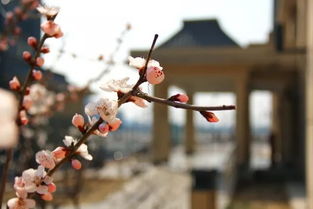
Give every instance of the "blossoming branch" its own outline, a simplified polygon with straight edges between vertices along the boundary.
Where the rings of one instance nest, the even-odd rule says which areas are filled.
[[[146,101],[160,103],[174,107],[199,111],[209,122],[217,122],[218,118],[210,111],[235,109],[234,106],[207,107],[197,106],[186,104],[188,100],[188,96],[183,94],[177,94],[165,99],[150,96],[143,92],[140,87],[144,83],[148,83],[154,85],[160,84],[165,78],[165,74],[159,62],[151,59],[152,52],[158,37],[156,34],[153,41],[147,58],[135,58],[129,57],[129,65],[138,69],[139,77],[135,84],[128,84],[129,79],[125,78],[120,80],[112,80],[100,87],[104,91],[116,92],[116,99],[103,97],[96,101],[88,103],[85,107],[86,118],[80,114],[75,114],[72,119],[72,123],[81,133],[80,139],[75,139],[71,136],[64,136],[63,145],[56,148],[52,151],[46,150],[42,150],[36,153],[35,157],[38,164],[37,169],[30,168],[24,171],[21,176],[15,178],[14,188],[16,192],[17,197],[10,199],[7,204],[10,209],[26,209],[35,207],[35,202],[32,198],[35,194],[40,196],[44,200],[48,201],[53,199],[52,193],[56,191],[56,186],[53,182],[53,175],[65,162],[70,162],[72,167],[77,170],[83,167],[79,159],[93,160],[92,156],[88,151],[88,147],[86,143],[90,135],[96,135],[105,137],[111,132],[117,131],[123,122],[117,116],[118,110],[120,106],[126,103],[133,103],[141,107],[147,107]],[[35,77],[32,68],[36,66],[39,67],[44,63],[38,59],[45,39],[49,37],[59,38],[62,34],[58,25],[53,22],[55,16],[51,15],[54,11],[47,9],[40,11],[47,16],[47,21],[41,27],[45,34],[37,47],[36,41],[29,41],[37,51],[35,55],[23,54],[24,59],[28,62],[31,68],[30,74],[21,88],[16,79],[10,84],[12,89],[19,91],[21,95],[20,104],[22,104],[20,111],[27,110],[28,105],[25,105],[24,96],[27,92],[28,83]],[[20,124],[26,124],[20,116]]]

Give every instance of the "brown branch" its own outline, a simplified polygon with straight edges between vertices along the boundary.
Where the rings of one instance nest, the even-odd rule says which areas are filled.
[[[103,121],[103,120],[101,117],[97,122],[90,127],[81,137],[75,145],[71,150],[69,154],[59,162],[58,162],[54,168],[49,171],[48,171],[47,175],[51,176],[52,175],[53,175],[58,168],[66,162],[71,159],[71,157],[75,154],[77,150],[83,143],[87,141],[88,137],[94,132]],[[121,98],[118,101],[118,107],[119,107],[124,103],[134,94],[138,91],[138,89],[139,85],[145,81],[145,76],[144,74],[140,76],[136,84],[132,89],[131,91],[126,94]],[[149,52],[145,65],[145,69],[146,69],[153,50],[156,41],[158,37],[158,35],[155,35],[154,39]]]
[[[32,59],[28,62],[29,66],[29,69],[26,77],[22,87],[19,93],[18,114],[17,112],[16,122],[18,126],[21,126],[20,117],[19,112],[24,109],[23,108],[23,102],[27,89],[28,85],[29,86],[33,79],[32,75],[32,71],[36,65],[36,59],[40,56],[41,50],[42,47],[45,41],[45,40],[50,37],[46,34],[44,34],[41,39],[36,49],[33,54]],[[4,170],[3,174],[1,178],[1,182],[2,184],[0,192],[0,207],[2,207],[3,198],[5,190],[5,183],[7,180],[8,172],[10,163],[12,159],[13,152],[13,148],[10,148],[6,150],[6,161],[4,165]],[[56,14],[52,19],[53,21],[56,17]]]
[[[199,111],[215,111],[232,110],[236,109],[235,105],[231,105],[213,106],[199,106],[182,103],[168,100],[166,99],[150,96],[145,93],[141,92],[142,91],[137,91],[135,95],[136,96],[141,98],[144,99],[149,102],[153,102],[163,104],[177,108],[192,110]]]
[[[148,54],[144,68],[144,69],[141,70],[139,79],[138,80],[131,91],[127,93],[118,101],[118,105],[120,106],[124,103],[133,95],[137,92],[139,86],[146,81],[146,72],[148,65],[150,59],[155,45],[158,38],[158,34],[155,34],[153,41]]]

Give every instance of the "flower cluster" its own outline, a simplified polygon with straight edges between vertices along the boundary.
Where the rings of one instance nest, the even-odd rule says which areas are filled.
[[[85,107],[86,121],[83,115],[76,113],[72,118],[72,123],[82,134],[79,139],[75,139],[71,136],[65,136],[63,141],[64,145],[56,147],[53,151],[45,150],[38,151],[35,156],[35,160],[39,164],[37,169],[30,168],[22,172],[21,176],[15,178],[14,188],[16,193],[16,197],[9,200],[7,204],[10,209],[26,209],[35,207],[35,201],[31,198],[34,194],[38,195],[44,200],[48,201],[53,199],[52,193],[56,191],[56,186],[53,182],[52,175],[60,166],[66,162],[70,162],[72,167],[77,170],[81,168],[82,164],[79,158],[83,158],[90,161],[94,158],[88,153],[87,139],[92,134],[105,137],[111,132],[118,130],[122,123],[118,117],[118,108],[125,103],[131,102],[140,107],[147,107],[145,100],[149,102],[156,102],[175,107],[180,108],[199,111],[209,122],[217,122],[218,118],[213,113],[206,110],[222,110],[235,108],[225,106],[212,108],[195,106],[187,104],[189,99],[187,95],[181,94],[174,95],[166,99],[149,96],[141,90],[140,85],[146,82],[154,85],[159,84],[164,80],[165,75],[159,62],[150,58],[157,37],[156,35],[147,59],[129,57],[129,65],[138,69],[139,74],[139,78],[135,84],[128,84],[129,78],[125,78],[120,80],[111,80],[100,87],[102,90],[112,92],[116,94],[115,98],[102,97],[96,101],[89,102]],[[23,52],[23,58],[31,68],[23,86],[16,76],[9,83],[11,89],[19,93],[20,101],[17,117],[19,125],[26,125],[28,122],[27,114],[39,114],[46,111],[55,103],[54,98],[58,101],[65,101],[65,94],[49,96],[49,92],[42,86],[38,84],[31,85],[31,81],[37,81],[42,79],[42,75],[40,67],[44,64],[44,59],[40,57],[40,53],[49,53],[49,48],[43,45],[46,38],[60,38],[63,34],[59,26],[53,21],[59,12],[59,8],[50,8],[41,6],[36,9],[48,19],[41,26],[44,35],[39,42],[33,37],[29,37],[27,43],[36,51],[33,55],[27,51]],[[69,93],[75,93],[74,99],[81,90],[74,88],[69,88]]]
[[[4,24],[5,24],[3,33],[0,36],[0,51],[3,51],[8,49],[9,45],[14,45],[16,41],[16,40],[21,33],[22,31],[20,27],[18,25],[19,22],[27,19],[30,15],[29,13],[33,10],[38,6],[39,2],[38,0],[21,0],[21,5],[17,6],[11,11],[6,12]]]

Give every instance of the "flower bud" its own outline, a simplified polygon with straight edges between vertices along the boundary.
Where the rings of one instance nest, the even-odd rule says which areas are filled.
[[[200,111],[200,114],[209,122],[218,122],[219,120],[215,114],[211,112],[205,111]]]
[[[19,115],[20,117],[20,121],[22,125],[27,125],[29,121],[29,119],[28,118],[25,110],[21,110],[23,111],[20,111]]]
[[[31,36],[29,37],[28,37],[27,41],[28,45],[34,48],[38,47],[37,46],[37,39],[35,37]]]
[[[188,102],[189,99],[187,95],[183,94],[177,94],[172,96],[167,100],[172,101],[176,101],[184,103]]]
[[[44,201],[49,201],[53,200],[53,195],[51,193],[47,193],[42,195],[41,194],[41,199],[46,200]]]
[[[106,123],[101,123],[98,128],[99,131],[103,134],[110,132],[109,131],[109,125]]]
[[[23,55],[23,59],[27,62],[30,62],[32,57],[31,53],[28,51],[24,51],[22,57]]]
[[[49,48],[44,46],[44,47],[41,48],[41,52],[45,54],[49,53],[50,51],[50,49]]]
[[[165,76],[163,72],[160,68],[153,66],[154,67],[149,67],[147,70],[146,77],[147,81],[151,84],[157,84],[161,83],[164,79]]]
[[[81,169],[82,166],[80,161],[76,159],[73,159],[71,162],[72,167],[77,170]]]
[[[48,192],[51,193],[55,192],[56,190],[56,185],[54,183],[50,183],[48,186]]]
[[[30,97],[31,96],[25,96],[23,99],[23,107],[27,110],[31,107],[33,102],[32,101]]]
[[[37,57],[36,61],[36,65],[40,67],[43,66],[44,62],[44,59],[41,57]]]
[[[116,131],[120,126],[122,122],[119,118],[115,118],[110,124],[109,122],[109,130],[112,131]]]
[[[40,80],[42,79],[42,72],[38,70],[32,70],[32,75],[34,79],[39,81]]]
[[[84,121],[84,117],[81,115],[76,113],[73,117],[72,119],[72,123],[75,127],[79,128],[83,127],[85,122]]]
[[[9,85],[11,90],[19,90],[21,86],[19,81],[17,77],[15,75],[11,81],[10,79]]]

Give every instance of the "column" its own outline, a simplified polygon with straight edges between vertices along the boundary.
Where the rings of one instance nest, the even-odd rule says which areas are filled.
[[[282,156],[282,143],[283,139],[282,126],[283,118],[282,105],[282,95],[281,91],[274,91],[272,95],[272,126],[270,139],[271,153],[271,165],[272,167],[277,166],[280,162],[281,164]]]
[[[153,119],[153,123],[152,150],[152,161],[157,164],[159,163],[166,162],[168,159],[170,151],[171,144],[170,137],[170,129],[168,115],[168,108],[166,105],[154,103],[153,106],[153,111],[154,115]],[[160,85],[155,85],[154,88],[154,95],[158,97],[167,98],[168,85],[165,81]]]
[[[313,24],[313,1],[307,1],[308,5],[307,7],[307,11],[312,11],[307,13],[307,29],[307,42],[308,40],[307,47],[307,56],[306,89],[306,146],[305,144],[306,150],[306,178],[307,200],[307,209],[313,209]]]
[[[185,145],[185,152],[188,156],[188,154],[193,154],[195,151],[196,142],[195,139],[195,130],[193,118],[193,111],[191,110],[186,110],[186,114],[185,131],[185,141],[184,139]],[[193,92],[189,91],[191,92],[187,92],[188,98],[189,96],[189,101],[188,103],[192,104],[194,103],[193,98]]]
[[[242,168],[249,168],[250,158],[250,129],[249,106],[249,95],[248,80],[248,76],[246,75],[238,75],[238,79],[236,85],[236,109],[237,107],[236,114],[236,138],[237,160],[237,165]]]

